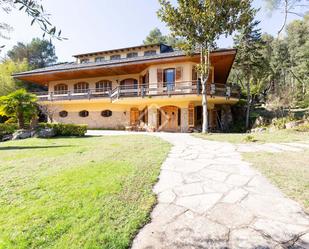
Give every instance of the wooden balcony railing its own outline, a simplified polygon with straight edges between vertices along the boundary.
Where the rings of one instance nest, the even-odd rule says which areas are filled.
[[[149,96],[163,96],[186,95],[191,94],[197,95],[201,95],[202,91],[202,87],[200,83],[195,81],[189,81],[185,82],[177,82],[173,84],[164,83],[160,83],[158,88],[158,83],[153,83],[137,85],[120,85],[113,89],[80,89],[72,91],[44,92],[35,93],[40,101],[74,100],[79,99],[111,98],[111,102],[121,98],[132,97],[139,97],[143,98]],[[234,85],[213,83],[207,85],[207,94],[211,97],[219,96],[229,98],[239,98],[240,92],[239,87]]]

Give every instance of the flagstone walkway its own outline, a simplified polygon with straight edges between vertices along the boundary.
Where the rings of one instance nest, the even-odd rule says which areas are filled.
[[[158,196],[158,202],[151,214],[151,222],[141,229],[133,242],[132,249],[151,249],[240,248],[279,248],[309,248],[309,216],[305,214],[299,204],[289,199],[259,173],[249,166],[250,164],[242,160],[239,147],[228,143],[209,141],[193,137],[188,134],[151,133],[172,143],[173,147],[162,167],[159,180],[153,190]],[[128,134],[126,133],[113,133],[117,134]]]

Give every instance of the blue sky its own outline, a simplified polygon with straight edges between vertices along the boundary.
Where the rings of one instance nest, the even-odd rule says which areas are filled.
[[[72,55],[80,53],[139,45],[152,28],[157,27],[161,29],[163,33],[167,33],[168,29],[158,19],[156,13],[159,7],[158,0],[43,0],[42,2],[48,12],[52,14],[51,19],[52,23],[61,28],[63,35],[69,39],[65,41],[53,41],[56,47],[56,51],[59,61],[73,61]],[[0,54],[2,55],[15,44],[19,41],[28,42],[34,37],[41,37],[42,34],[39,28],[30,26],[30,20],[25,14],[15,10],[9,15],[1,14],[5,19],[0,21],[4,21],[10,24],[15,29],[10,34],[11,39],[2,41],[6,46],[5,50]],[[261,8],[257,17],[261,22],[260,26],[262,31],[275,35],[282,24],[283,16],[278,10],[270,16],[265,9],[264,0],[255,0],[254,5]],[[223,38],[218,43],[220,47],[228,47],[232,46],[232,38],[227,39]],[[289,21],[293,20],[296,16],[290,16]]]

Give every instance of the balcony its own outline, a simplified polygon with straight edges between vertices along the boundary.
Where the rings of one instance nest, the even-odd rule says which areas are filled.
[[[191,81],[186,82],[177,82],[173,84],[160,83],[161,87],[158,87],[157,83],[144,84],[138,85],[124,85],[118,86],[112,90],[100,89],[80,89],[73,92],[69,91],[49,92],[39,92],[35,93],[38,97],[39,101],[55,101],[72,100],[108,98],[113,102],[121,98],[143,97],[162,96],[189,95],[201,95],[202,90],[202,86],[197,82]],[[229,85],[214,83],[207,85],[207,94],[211,97],[224,97],[228,99],[231,98],[239,98],[240,94],[239,86],[234,85]]]

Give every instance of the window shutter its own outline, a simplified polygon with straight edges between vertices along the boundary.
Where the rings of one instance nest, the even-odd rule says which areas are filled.
[[[194,105],[195,104],[191,103],[188,105],[188,126],[190,127],[194,127]]]
[[[163,70],[159,68],[157,70],[157,78],[158,88],[163,88]]]
[[[197,78],[197,73],[196,66],[193,66],[192,69],[192,81],[197,81],[198,77]]]
[[[182,67],[177,67],[176,70],[176,81],[182,81],[182,69],[183,71]]]
[[[209,75],[207,83],[214,83],[213,80],[213,68],[210,68],[209,71]]]

